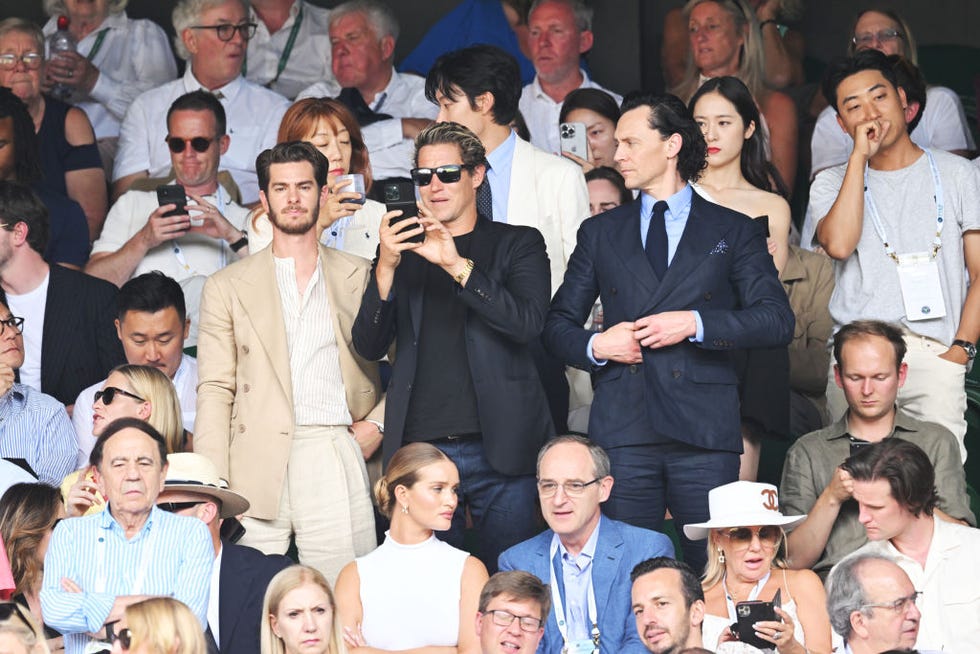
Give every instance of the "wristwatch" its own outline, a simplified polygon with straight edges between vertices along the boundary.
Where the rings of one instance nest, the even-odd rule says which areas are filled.
[[[240,250],[248,245],[248,238],[246,232],[242,232],[242,237],[238,240],[233,243],[230,243],[229,246],[232,251],[237,253]]]
[[[952,342],[952,345],[960,347],[966,351],[969,360],[974,360],[976,356],[977,352],[977,348],[975,344],[965,340],[957,339]]]

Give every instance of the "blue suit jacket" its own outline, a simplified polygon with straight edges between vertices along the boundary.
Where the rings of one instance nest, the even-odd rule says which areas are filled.
[[[605,447],[661,442],[653,434],[706,449],[741,452],[741,442],[737,380],[727,352],[733,349],[786,345],[792,340],[795,318],[765,245],[765,235],[760,224],[739,213],[709,202],[694,192],[687,225],[662,281],[649,264],[640,239],[640,200],[585,220],[581,227],[562,283],[553,300],[543,335],[545,346],[564,363],[594,372],[594,394],[589,427],[590,437]],[[703,343],[684,342],[658,349],[642,348],[643,365],[628,365],[610,361],[602,367],[594,367],[586,353],[591,332],[583,328],[597,297],[601,299],[606,327],[661,312],[698,310],[704,325]]]
[[[592,577],[597,607],[600,636],[600,650],[602,654],[648,654],[637,632],[631,608],[631,588],[630,573],[635,565],[649,558],[660,556],[674,557],[673,544],[667,536],[657,532],[632,526],[604,516],[601,520],[595,554],[592,565]],[[564,601],[564,587],[560,569],[555,567],[549,557],[554,532],[548,530],[535,537],[511,547],[498,557],[499,570],[521,570],[532,573],[548,585],[550,568],[554,569],[560,592]],[[552,609],[547,621],[544,634],[537,651],[543,654],[560,652],[564,644]]]

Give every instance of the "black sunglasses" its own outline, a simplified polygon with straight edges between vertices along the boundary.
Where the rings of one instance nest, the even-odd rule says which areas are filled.
[[[187,501],[183,502],[162,502],[157,504],[157,507],[162,510],[169,513],[173,513],[194,507],[206,503],[205,501]]]
[[[196,137],[188,139],[173,136],[164,138],[171,152],[177,154],[184,152],[188,144],[198,153],[204,153],[210,148],[212,143],[217,139],[214,138],[210,139],[203,137]]]
[[[4,602],[0,604],[0,622],[8,620],[13,616],[17,616],[25,625],[30,627],[32,623],[27,617],[17,602]]]
[[[146,400],[131,392],[115,387],[109,387],[95,392],[94,398],[94,402],[97,402],[101,399],[106,406],[111,405],[117,393],[134,399],[140,402],[145,402]]]
[[[117,640],[124,651],[128,651],[130,649],[132,642],[132,633],[128,628],[124,628],[115,635],[113,639],[114,644]]]
[[[422,187],[429,185],[434,174],[442,183],[455,183],[460,181],[462,170],[472,168],[469,166],[454,164],[440,166],[436,168],[415,168],[411,170],[411,178],[416,185]]]

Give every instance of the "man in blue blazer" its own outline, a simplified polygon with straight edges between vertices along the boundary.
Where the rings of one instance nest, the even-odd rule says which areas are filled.
[[[542,513],[550,529],[505,551],[499,558],[499,570],[522,570],[532,573],[550,585],[553,609],[549,614],[538,650],[543,653],[560,652],[567,645],[568,651],[590,653],[594,650],[624,654],[646,654],[638,634],[631,608],[631,570],[641,561],[658,556],[674,556],[673,544],[665,535],[619,522],[602,516],[600,505],[607,500],[614,483],[608,457],[601,447],[580,436],[561,436],[546,443],[538,455],[538,491]]]
[[[629,188],[641,191],[639,200],[584,221],[562,285],[554,297],[543,335],[545,346],[566,363],[593,372],[595,393],[590,416],[589,435],[608,452],[618,480],[607,507],[610,516],[647,528],[660,530],[667,506],[680,525],[708,518],[707,493],[711,488],[737,479],[742,446],[736,376],[728,356],[732,349],[785,345],[793,336],[794,317],[766,247],[764,230],[746,216],[703,200],[689,186],[705,165],[706,145],[698,125],[679,98],[636,95],[626,99],[616,131],[616,158]],[[681,538],[684,560],[700,570],[707,559],[704,545]],[[596,334],[583,328],[597,296],[603,304],[605,331]]]
[[[209,654],[259,654],[263,598],[271,579],[280,571],[293,564],[293,560],[281,555],[267,555],[256,549],[236,544],[220,537],[221,520],[246,513],[250,503],[241,495],[228,489],[212,462],[200,454],[178,453],[168,455],[168,469],[164,488],[157,500],[157,507],[166,511],[199,518],[208,526],[215,549],[217,569],[212,572],[208,617],[207,641]]]

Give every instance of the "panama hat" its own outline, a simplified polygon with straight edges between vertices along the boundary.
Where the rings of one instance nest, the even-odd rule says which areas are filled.
[[[684,525],[684,534],[692,540],[702,540],[708,537],[709,530],[719,528],[776,525],[789,531],[805,519],[807,515],[797,516],[786,516],[779,511],[778,489],[771,484],[744,481],[737,481],[711,489],[708,494],[710,519],[706,522]]]
[[[180,491],[210,496],[219,501],[221,508],[220,518],[227,518],[239,515],[248,510],[250,503],[242,496],[228,489],[227,482],[221,479],[215,466],[210,460],[200,454],[190,453],[174,453],[167,456],[169,466],[166,477],[164,491]]]

